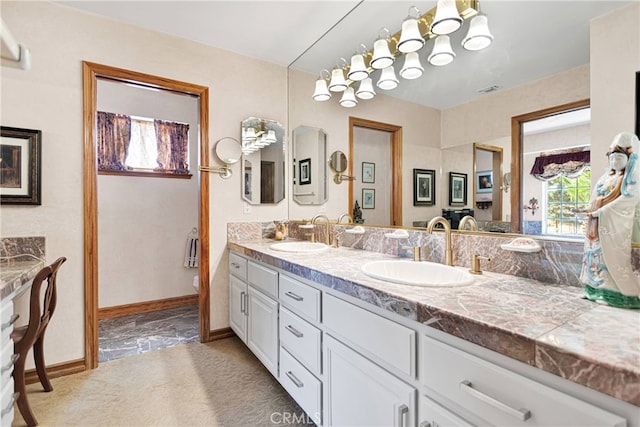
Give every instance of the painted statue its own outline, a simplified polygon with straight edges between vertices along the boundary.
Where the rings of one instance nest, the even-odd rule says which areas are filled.
[[[615,136],[608,153],[609,170],[599,178],[592,194],[587,214],[587,225],[584,256],[580,278],[585,285],[585,294],[588,299],[605,303],[612,306],[630,308],[640,308],[640,275],[633,271],[631,261],[631,240],[640,241],[640,167],[638,158],[640,147],[638,137],[630,133],[623,132]]]

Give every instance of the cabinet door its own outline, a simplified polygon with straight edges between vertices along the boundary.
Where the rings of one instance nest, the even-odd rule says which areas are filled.
[[[278,356],[278,303],[271,298],[265,295],[251,286],[248,289],[249,300],[248,305],[248,328],[247,345],[261,361],[272,374],[277,378]]]
[[[248,302],[247,289],[246,283],[231,275],[230,277],[229,304],[230,326],[233,330],[243,342],[247,343],[247,322],[246,307]]]
[[[415,425],[416,390],[346,346],[329,336],[325,335],[325,351],[326,383],[324,387],[325,418],[326,425],[345,426],[391,426],[402,427]]]

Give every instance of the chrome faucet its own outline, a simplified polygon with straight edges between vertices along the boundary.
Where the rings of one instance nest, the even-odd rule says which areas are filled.
[[[460,221],[458,227],[459,230],[464,230],[468,223],[471,231],[476,231],[478,230],[478,226],[477,222],[475,218],[469,215],[465,215]]]
[[[325,223],[325,228],[324,232],[325,238],[325,244],[328,245],[330,244],[329,239],[329,220],[327,216],[322,214],[317,214],[312,218],[311,223],[314,227],[317,225],[317,221],[321,219],[324,219]]]
[[[444,228],[445,234],[445,263],[450,266],[453,265],[452,260],[451,234],[451,228],[449,223],[443,216],[438,216],[429,221],[427,228],[427,232],[431,234],[436,224],[442,224]]]
[[[340,215],[340,216],[337,221],[337,224],[341,224],[343,219],[347,218],[347,224],[353,224],[353,221],[351,217],[348,213],[347,213]]]

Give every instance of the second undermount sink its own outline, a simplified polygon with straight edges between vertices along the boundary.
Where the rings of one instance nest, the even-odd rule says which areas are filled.
[[[295,242],[283,242],[277,243],[270,245],[270,248],[274,250],[286,252],[305,253],[313,253],[320,252],[326,250],[329,246],[325,244],[318,242],[309,242],[307,241]]]
[[[428,287],[447,287],[464,286],[472,284],[474,280],[474,276],[465,270],[446,265],[429,262],[422,262],[399,260],[382,260],[366,263],[360,269],[367,275],[374,278],[395,283],[405,284]]]

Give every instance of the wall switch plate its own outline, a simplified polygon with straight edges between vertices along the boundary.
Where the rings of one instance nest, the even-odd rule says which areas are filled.
[[[245,202],[243,202],[243,213],[246,214],[251,214],[252,212],[252,207],[249,203]]]

